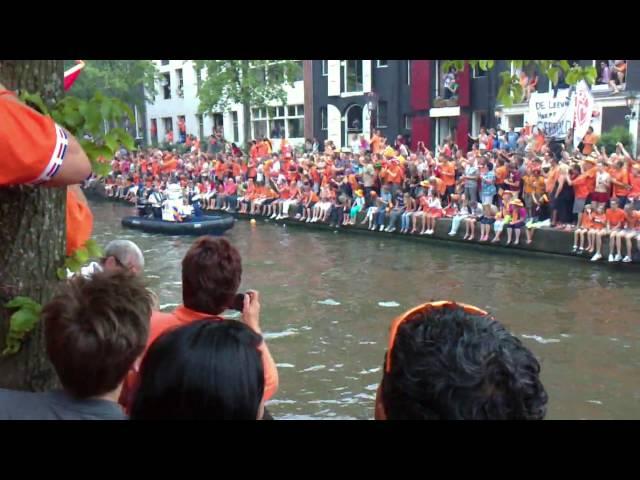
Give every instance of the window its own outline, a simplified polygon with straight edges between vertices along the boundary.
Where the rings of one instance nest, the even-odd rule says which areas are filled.
[[[151,132],[151,141],[153,144],[157,144],[158,140],[157,121],[157,119],[151,119],[150,134]]]
[[[320,109],[321,130],[326,130],[328,129],[328,125],[327,108],[328,107],[324,106],[320,108]]]
[[[487,76],[487,71],[483,70],[477,65],[472,69],[472,74],[473,78],[479,78]]]
[[[287,132],[287,138],[304,138],[304,105],[296,105],[294,106],[289,106],[288,109]]]
[[[170,117],[166,117],[162,119],[164,126],[165,134],[169,132],[173,132],[173,125],[172,118]]]
[[[407,85],[411,85],[411,60],[407,60]]]
[[[387,105],[388,107],[387,101],[379,100],[378,104],[377,119],[377,128],[387,128]]]
[[[224,123],[223,116],[221,113],[214,113],[212,114],[213,124],[213,129],[221,131],[223,128]]]
[[[201,87],[202,79],[202,71],[198,69],[196,69],[196,80],[197,90],[199,91]]]
[[[279,139],[286,135],[285,118],[285,107],[270,107],[268,110],[270,119],[269,123],[270,131],[270,137],[272,138]]]
[[[177,83],[178,83],[177,88],[177,96],[180,98],[184,98],[184,87],[183,74],[183,70],[181,69],[176,69]]]
[[[238,112],[234,111],[235,112],[232,112],[233,135],[233,141],[235,142],[239,142],[239,129],[238,116]]]
[[[197,114],[196,117],[198,123],[199,133],[199,138],[202,140],[204,137],[204,118],[203,114]]]
[[[323,76],[328,76],[328,60],[321,60],[321,71]]]
[[[170,74],[165,72],[162,76],[161,80],[161,84],[163,88],[163,98],[166,99],[171,99],[171,87]]]
[[[252,120],[252,132],[253,138],[262,138],[267,137],[267,117],[265,108],[251,108]]]
[[[344,77],[344,92],[363,92],[363,65],[361,60],[345,60]]]
[[[164,66],[169,65],[169,60],[161,60],[160,62],[161,66]]]
[[[388,60],[377,60],[377,68],[384,68],[388,67]]]
[[[404,129],[407,130],[411,130],[412,118],[410,115],[404,115]]]

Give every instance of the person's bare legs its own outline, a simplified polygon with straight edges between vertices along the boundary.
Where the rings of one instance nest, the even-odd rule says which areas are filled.
[[[476,219],[470,219],[468,220],[469,224],[470,234],[468,240],[470,241],[474,239],[475,235],[475,228],[477,221]]]
[[[526,231],[525,231],[527,239],[526,243],[529,244],[533,243],[532,242],[533,235],[534,229],[532,229],[526,228]]]
[[[522,228],[517,228],[515,231],[515,238],[514,245],[519,245],[519,242]]]
[[[508,226],[507,227],[507,238],[506,245],[510,245],[512,238],[512,231],[513,229]]]

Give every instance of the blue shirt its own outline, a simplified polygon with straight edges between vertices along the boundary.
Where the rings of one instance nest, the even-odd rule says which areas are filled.
[[[495,195],[497,191],[495,184],[495,178],[496,180],[495,174],[492,170],[482,174],[482,180],[481,191],[483,196]],[[489,184],[485,183],[485,181],[491,181],[494,183]]]

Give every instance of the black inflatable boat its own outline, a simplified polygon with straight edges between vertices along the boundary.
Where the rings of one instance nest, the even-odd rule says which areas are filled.
[[[223,213],[206,215],[186,222],[169,222],[158,219],[135,216],[124,217],[121,222],[124,227],[135,229],[150,233],[160,233],[170,235],[203,235],[207,234],[220,235],[234,226],[235,219],[231,214]]]

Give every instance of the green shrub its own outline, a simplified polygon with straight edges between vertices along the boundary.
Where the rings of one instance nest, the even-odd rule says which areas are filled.
[[[618,142],[622,143],[627,151],[631,152],[632,138],[627,128],[622,126],[617,126],[609,131],[602,134],[598,142],[598,147],[605,147],[607,154],[615,153],[616,149],[616,145]]]

